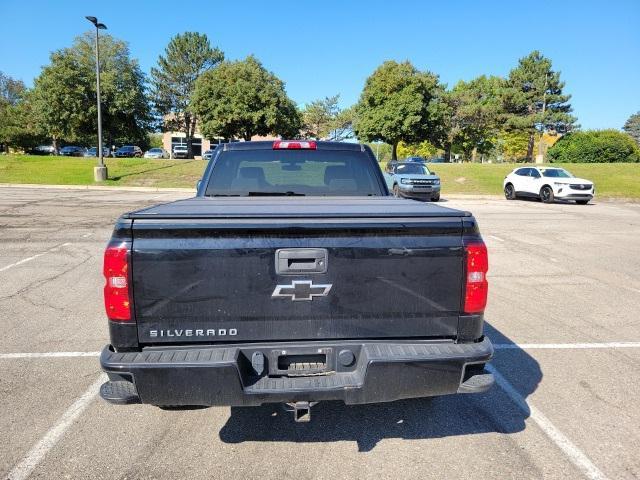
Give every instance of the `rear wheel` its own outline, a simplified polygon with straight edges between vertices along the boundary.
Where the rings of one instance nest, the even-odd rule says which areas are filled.
[[[505,198],[508,200],[512,200],[516,199],[515,189],[511,183],[509,183],[505,186],[504,190]]]
[[[588,204],[590,200],[576,200],[576,203],[580,205],[584,205]]]
[[[553,203],[554,201],[554,194],[552,188],[549,186],[545,186],[541,189],[540,194],[540,199],[545,203]]]

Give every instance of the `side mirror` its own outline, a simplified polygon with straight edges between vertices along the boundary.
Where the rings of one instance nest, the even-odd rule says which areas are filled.
[[[432,170],[430,172],[431,175],[436,175],[436,172]]]
[[[196,186],[196,191],[199,191],[201,186],[202,180],[198,180]]]

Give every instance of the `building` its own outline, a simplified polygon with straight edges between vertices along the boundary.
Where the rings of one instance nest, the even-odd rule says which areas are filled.
[[[194,157],[201,157],[203,152],[213,148],[218,144],[224,142],[223,138],[208,139],[204,138],[203,135],[196,131],[192,144],[192,148]],[[162,137],[164,149],[171,153],[176,145],[186,145],[186,134],[182,132],[164,132]],[[257,135],[252,137],[252,141],[265,140],[277,140],[281,137],[273,136],[259,136]]]

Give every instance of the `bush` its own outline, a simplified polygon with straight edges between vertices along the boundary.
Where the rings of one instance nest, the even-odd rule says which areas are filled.
[[[594,131],[575,132],[566,135],[555,143],[548,151],[549,161],[561,163],[602,163],[625,162],[640,162],[640,149],[629,135],[615,130],[592,130]]]

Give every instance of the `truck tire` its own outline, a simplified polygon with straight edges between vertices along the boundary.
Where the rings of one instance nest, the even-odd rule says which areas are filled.
[[[432,197],[431,196],[431,201],[434,202],[438,202],[440,199],[440,194],[437,195]]]

